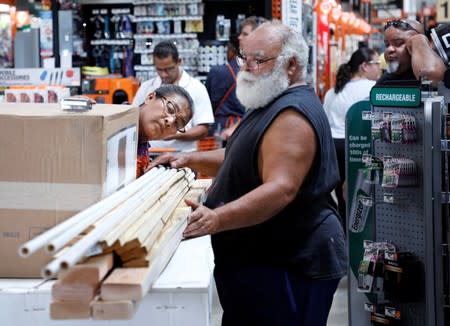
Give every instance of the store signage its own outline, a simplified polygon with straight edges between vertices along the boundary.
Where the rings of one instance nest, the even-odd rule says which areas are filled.
[[[29,68],[25,69],[0,69],[0,86],[39,86],[43,85],[50,86],[80,86],[81,77],[80,72],[80,68]]]
[[[370,93],[370,100],[372,105],[377,106],[404,107],[418,107],[421,103],[421,92],[420,88],[416,87],[373,87]]]
[[[390,0],[373,0],[371,4],[372,8],[376,10],[383,9],[393,9],[397,8],[402,9],[403,7],[403,3],[402,1]]]
[[[295,0],[283,0],[281,5],[282,9],[282,22],[287,25],[299,32],[302,32],[302,2]]]

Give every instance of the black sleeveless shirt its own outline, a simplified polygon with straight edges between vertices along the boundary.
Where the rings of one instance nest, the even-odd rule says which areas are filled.
[[[250,111],[243,118],[227,144],[224,161],[215,179],[205,205],[210,208],[215,208],[239,198],[262,184],[258,171],[258,152],[263,135],[279,113],[288,108],[295,109],[307,118],[315,130],[317,143],[317,151],[311,168],[295,199],[279,213],[263,223],[254,226],[212,234],[212,241],[216,266],[220,268],[231,268],[252,265],[268,265],[289,267],[308,277],[329,279],[343,276],[346,272],[347,263],[344,234],[331,199],[330,194],[339,180],[339,176],[335,150],[328,121],[322,106],[313,89],[307,86],[299,86],[287,90],[266,107]]]

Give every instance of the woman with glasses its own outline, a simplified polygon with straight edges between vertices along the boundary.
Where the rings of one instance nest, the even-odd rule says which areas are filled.
[[[363,47],[355,51],[348,62],[341,65],[337,72],[335,87],[330,89],[326,94],[324,100],[324,108],[329,121],[337,154],[340,176],[340,182],[335,189],[335,193],[338,201],[338,208],[343,222],[344,230],[346,225],[346,208],[342,189],[345,178],[345,119],[348,109],[355,103],[368,97],[372,88],[381,74],[381,62],[378,53],[369,48]]]
[[[138,147],[137,170],[137,177],[145,173],[150,162],[148,150],[150,146],[149,141],[163,139],[175,134],[178,132],[185,133],[185,127],[192,117],[193,100],[187,91],[182,87],[175,85],[164,85],[147,95],[144,102],[139,107],[139,130]]]
[[[182,152],[196,151],[197,141],[207,136],[209,124],[214,123],[214,117],[209,96],[205,86],[197,79],[190,75],[187,71],[182,68],[182,61],[176,45],[173,40],[163,40],[156,44],[153,50],[152,56],[156,74],[153,78],[143,82],[139,88],[133,100],[132,105],[138,106],[146,99],[147,95],[162,85],[178,85],[184,88],[189,94],[194,102],[192,119],[188,122],[185,133],[177,133],[154,142],[151,146],[159,148],[170,148]]]
[[[418,80],[424,78],[431,81],[436,84],[444,78],[445,65],[441,59],[430,46],[428,39],[424,34],[424,30],[422,24],[414,20],[393,20],[386,22],[384,30],[384,40],[385,48],[384,55],[387,65],[387,72],[379,79],[378,84],[388,83],[393,81]]]

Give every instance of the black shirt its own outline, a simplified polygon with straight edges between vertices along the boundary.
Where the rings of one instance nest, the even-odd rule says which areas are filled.
[[[303,276],[311,278],[330,279],[340,278],[346,274],[347,264],[347,255],[344,233],[335,209],[331,203],[330,193],[339,181],[339,176],[335,150],[328,121],[322,106],[313,89],[307,86],[299,86],[287,90],[266,107],[249,111],[243,118],[227,144],[224,161],[215,179],[205,205],[210,208],[215,208],[241,197],[262,184],[258,174],[258,151],[263,135],[279,113],[288,108],[294,108],[308,119],[315,130],[317,139],[317,151],[312,167],[294,200],[279,213],[268,220],[255,226],[222,232],[212,235],[212,241],[216,267],[233,269],[242,266],[283,266],[297,271]]]
[[[409,70],[403,73],[384,73],[382,77],[377,81],[376,86],[384,85],[399,84],[406,84],[410,85],[419,86],[420,84],[416,77],[415,76],[412,69],[409,69]]]

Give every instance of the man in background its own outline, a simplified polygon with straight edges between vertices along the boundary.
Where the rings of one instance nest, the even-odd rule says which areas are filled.
[[[245,112],[245,109],[236,97],[235,86],[236,88],[236,76],[239,70],[239,67],[236,61],[236,57],[239,52],[239,41],[236,35],[232,35],[227,44],[227,57],[228,63],[224,65],[213,66],[210,70],[206,82],[206,87],[210,97],[214,113],[215,122],[210,129],[210,136],[216,133],[220,134],[228,128],[231,128],[240,121]],[[229,136],[221,135],[225,141]]]
[[[158,76],[143,83],[138,90],[132,104],[137,107],[143,103],[148,95],[161,85],[172,84],[181,86],[189,93],[192,98],[194,103],[192,119],[188,122],[185,133],[177,132],[176,134],[165,137],[163,141],[156,141],[152,142],[152,148],[172,148],[177,151],[186,152],[196,150],[196,141],[206,136],[208,132],[209,124],[214,123],[214,118],[210,100],[205,86],[198,80],[191,76],[181,68],[181,61],[177,48],[173,42],[169,41],[162,41],[155,46],[153,54],[154,65]]]
[[[266,22],[267,21],[264,17],[254,16],[248,16],[242,23],[240,33],[238,37],[238,39],[240,43],[245,40],[250,33],[260,25]]]
[[[230,43],[236,50],[236,54],[238,56],[241,43],[248,37],[250,33],[260,25],[268,21],[264,17],[254,16],[250,16],[245,19],[242,23],[240,32],[237,38],[238,42],[236,40],[232,40],[232,43]],[[221,137],[225,143],[231,135],[239,123],[240,119],[234,119],[234,123],[231,124],[224,129],[221,133]],[[237,74],[237,69],[233,71]],[[235,94],[235,91],[232,92]]]

